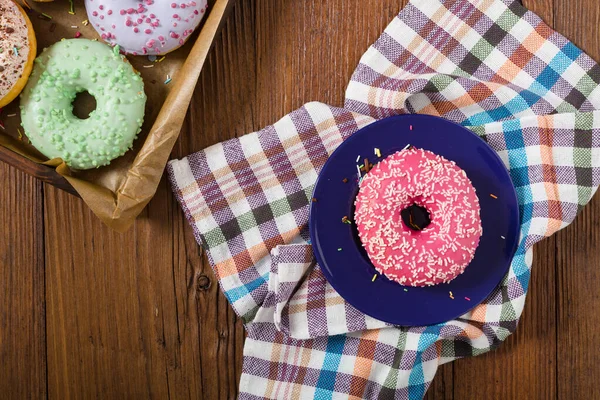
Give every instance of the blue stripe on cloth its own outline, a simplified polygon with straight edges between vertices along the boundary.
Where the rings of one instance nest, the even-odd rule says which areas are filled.
[[[524,292],[527,292],[528,287],[530,279],[530,271],[527,267],[525,258],[525,254],[519,254],[514,257],[512,264],[512,268],[518,280],[522,287]],[[524,253],[525,251],[525,247],[523,242],[519,247],[519,252]]]
[[[561,76],[583,52],[572,43],[568,42],[555,56],[536,78],[529,89],[524,90],[519,93],[512,99],[501,106],[495,109],[484,111],[473,116],[463,122],[463,126],[472,126],[481,125],[502,120],[518,114],[528,109],[546,95],[551,88],[557,83]]]
[[[538,76],[532,85],[532,89],[544,94],[553,87],[560,78],[561,75],[572,65],[574,60],[581,54],[581,50],[579,49],[571,43],[567,43],[554,57],[542,72]]]
[[[462,123],[465,126],[476,126],[494,122],[511,117],[528,109],[534,104],[538,102],[541,98],[541,96],[529,90],[523,90],[505,104],[495,109],[484,111],[471,117]]]
[[[425,396],[426,382],[423,370],[423,353],[439,339],[440,332],[444,324],[440,324],[438,325],[428,326],[420,336],[417,348],[417,353],[415,363],[410,373],[408,385],[409,399],[421,399]]]
[[[555,59],[562,56],[557,55],[553,60],[550,65],[546,66],[542,72],[538,76],[533,84],[532,83],[532,88],[537,91],[547,91],[551,89],[556,83],[560,77],[560,74],[552,67],[552,63],[555,63]]]
[[[332,399],[336,377],[346,340],[346,335],[336,335],[328,338],[323,364],[316,386],[314,397],[315,400],[328,400]]]
[[[519,187],[526,186],[530,184],[529,171],[529,167],[525,166],[526,167],[517,167],[511,168],[510,173],[511,179],[515,188]]]
[[[518,121],[508,121],[503,125],[507,132],[505,138],[509,161],[511,178],[514,182],[518,200],[521,223],[521,241],[511,264],[512,269],[522,287],[524,292],[528,290],[530,275],[530,271],[526,262],[526,238],[530,231],[531,222],[533,217],[533,196],[527,163],[527,157],[524,148],[523,134],[520,125]]]
[[[561,50],[570,60],[574,61],[584,52],[576,46],[571,42],[568,42]]]
[[[515,187],[519,204],[521,205],[519,209],[522,222],[525,222],[524,215],[525,211],[524,204],[531,203],[533,200],[533,196],[530,187],[524,186],[519,187]],[[511,176],[512,178],[512,173]]]
[[[225,292],[224,293],[229,302],[233,303],[252,292],[262,285],[267,283],[269,276],[268,271],[267,273],[250,282],[238,287],[230,289]]]

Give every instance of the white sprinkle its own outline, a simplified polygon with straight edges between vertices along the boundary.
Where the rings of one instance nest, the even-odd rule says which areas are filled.
[[[8,114],[7,117],[14,117],[18,114],[14,113],[12,114]]]
[[[504,240],[507,239],[503,236],[500,237]]]
[[[154,65],[152,64],[150,65],[144,65],[143,68],[154,68]]]
[[[357,162],[359,162],[361,158],[361,155],[358,155],[356,161]]]
[[[358,178],[360,179],[362,176],[360,169],[360,168],[357,164],[356,166],[358,173]]]
[[[76,29],[79,27],[77,26],[71,26],[71,28]]]

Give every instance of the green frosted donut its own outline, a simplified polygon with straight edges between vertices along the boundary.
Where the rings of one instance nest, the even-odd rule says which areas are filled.
[[[100,42],[83,39],[63,40],[44,50],[37,59],[30,79],[21,97],[21,109],[22,125],[28,138],[37,149],[50,159],[60,157],[73,169],[90,169],[106,165],[130,149],[142,126],[146,100],[142,79],[120,52]],[[73,114],[73,102],[77,94],[86,91],[95,98],[97,106],[87,119],[80,119]]]

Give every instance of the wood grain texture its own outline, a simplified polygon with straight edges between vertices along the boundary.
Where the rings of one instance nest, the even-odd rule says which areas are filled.
[[[50,186],[41,184],[5,165],[0,165],[0,179],[6,184],[0,194],[0,213],[4,230],[0,232],[0,288],[4,295],[0,300],[0,393],[22,397],[62,399],[81,398],[236,399],[245,334],[241,325],[218,288],[212,271],[164,180],[156,196],[129,232],[121,235],[104,228],[80,200]],[[207,61],[173,157],[179,158],[218,142],[262,128],[308,101],[320,101],[341,107],[347,81],[363,53],[398,12],[406,0],[313,0],[307,1],[239,0]],[[600,297],[597,287],[600,280],[600,200],[596,199],[585,209],[572,226],[536,246],[530,291],[518,330],[495,352],[442,366],[426,396],[427,400],[500,399],[599,399],[600,360]],[[598,24],[600,9],[596,0],[525,0],[526,5],[598,59],[600,55]]]
[[[600,199],[596,196],[582,212],[573,224],[558,234],[556,286],[557,290],[557,357],[559,361],[557,371],[558,383],[557,388],[559,397],[575,399],[585,398],[592,399],[600,398],[600,369],[597,364],[600,359],[600,312],[600,292],[597,287],[600,280]],[[572,0],[567,3],[555,0],[555,27],[568,38],[572,40],[590,54],[595,60],[600,60],[600,36],[598,32],[598,22],[600,18],[600,4],[594,1],[580,0]]]
[[[17,399],[29,397],[36,399],[44,398],[46,394],[46,360],[44,270],[43,213],[42,190],[41,184],[33,178],[5,164],[0,164],[0,178],[3,188],[0,192],[0,292],[0,397]]]

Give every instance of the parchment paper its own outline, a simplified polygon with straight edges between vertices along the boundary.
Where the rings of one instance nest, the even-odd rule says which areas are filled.
[[[134,148],[122,157],[115,160],[108,166],[88,171],[72,171],[59,159],[48,160],[29,144],[20,127],[20,114],[17,99],[1,111],[0,118],[6,129],[0,129],[0,144],[35,162],[45,164],[55,168],[58,173],[66,178],[96,215],[108,226],[120,232],[127,230],[155,193],[174,144],[179,134],[201,70],[213,41],[233,0],[209,0],[209,11],[196,36],[191,38],[185,46],[167,55],[161,62],[151,61],[145,56],[128,56],[129,61],[142,74],[148,98],[144,123],[141,134],[134,144]],[[88,20],[83,0],[74,0],[75,16],[69,13],[70,6],[68,0],[58,0],[52,3],[37,3],[27,0],[32,9],[29,13],[38,41],[38,52],[63,38],[74,38],[79,31],[83,38],[94,39],[99,37],[91,25],[84,26],[83,21]],[[169,84],[165,84],[168,75],[173,79]],[[41,12],[53,18],[47,19]]]

